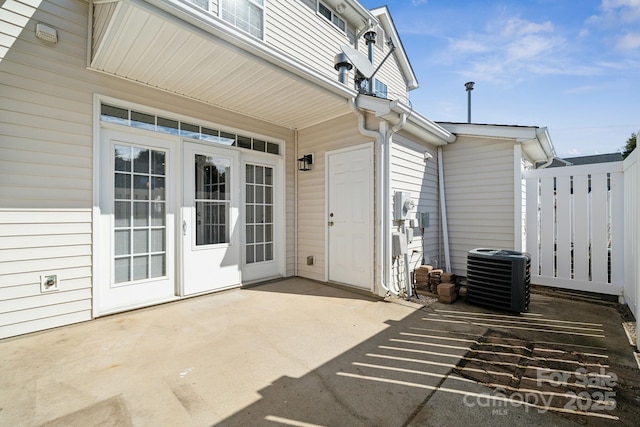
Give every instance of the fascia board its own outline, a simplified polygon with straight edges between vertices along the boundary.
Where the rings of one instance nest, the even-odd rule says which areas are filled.
[[[352,99],[357,93],[355,89],[351,89],[337,80],[330,79],[311,68],[287,55],[270,47],[265,43],[233,28],[216,17],[200,11],[177,0],[119,0],[155,12],[159,9],[166,13],[185,28],[193,30],[195,28],[226,42],[229,47],[235,49],[251,58],[259,59],[275,67],[287,72],[307,82],[318,86],[346,100]]]
[[[456,141],[457,136],[435,122],[432,121],[415,111],[410,109],[405,104],[396,104],[393,108],[394,111],[400,114],[407,114],[407,122],[404,128],[407,131],[426,140],[434,145],[445,145]]]
[[[536,131],[537,127],[527,127],[505,126],[495,125],[473,124],[438,122],[438,124],[453,134],[460,135],[482,137],[498,139],[510,139],[524,141],[537,138]]]

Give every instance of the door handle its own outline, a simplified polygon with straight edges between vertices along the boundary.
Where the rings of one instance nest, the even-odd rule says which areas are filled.
[[[333,226],[334,224],[334,222],[333,221],[329,221],[328,224],[329,226]]]
[[[187,234],[187,225],[186,220],[183,220],[182,226],[183,230],[183,235],[186,236]]]

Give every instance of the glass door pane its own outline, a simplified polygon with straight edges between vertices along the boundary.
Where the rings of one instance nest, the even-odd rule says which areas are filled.
[[[165,169],[166,152],[137,146],[115,145],[114,150],[114,246],[114,283],[120,283],[166,276],[166,221],[165,217],[166,193],[165,189],[166,175]]]
[[[195,154],[195,192],[196,222],[195,226],[196,246],[219,244],[229,244],[229,239],[230,175],[231,161],[226,158]]]
[[[273,197],[274,191],[274,168],[252,164],[245,164],[245,233],[246,237],[245,256],[246,263],[250,264],[275,260],[273,247],[274,241],[274,219],[273,215],[274,203]]]

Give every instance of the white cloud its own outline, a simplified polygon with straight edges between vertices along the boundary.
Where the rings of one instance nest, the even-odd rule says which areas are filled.
[[[452,63],[467,63],[463,73],[479,80],[499,82],[512,84],[523,79],[528,75],[568,74],[575,72],[575,68],[565,64],[565,51],[567,42],[564,37],[557,34],[551,21],[536,22],[516,17],[508,17],[490,22],[484,27],[484,31],[470,33],[459,39],[449,39],[448,51],[442,55]]]
[[[640,33],[628,33],[620,37],[619,37],[616,43],[616,48],[620,50],[634,50],[640,48]]]

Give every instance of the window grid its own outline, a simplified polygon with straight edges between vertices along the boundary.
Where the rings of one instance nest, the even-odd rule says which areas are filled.
[[[115,163],[114,168],[114,284],[166,276],[166,192],[165,188],[166,176],[166,152],[133,146],[115,145],[114,150]]]
[[[196,246],[229,243],[229,236],[228,211],[230,207],[230,195],[228,191],[228,176],[230,169],[230,161],[226,159],[221,159],[195,154],[195,192],[196,216]]]
[[[264,0],[221,0],[220,15],[223,20],[248,33],[253,36],[262,40],[264,35],[263,23],[264,9]]]
[[[245,214],[246,234],[245,258],[247,265],[274,260],[274,218],[273,213],[274,201],[273,168],[259,165],[247,164],[245,168],[246,177],[245,182]]]

